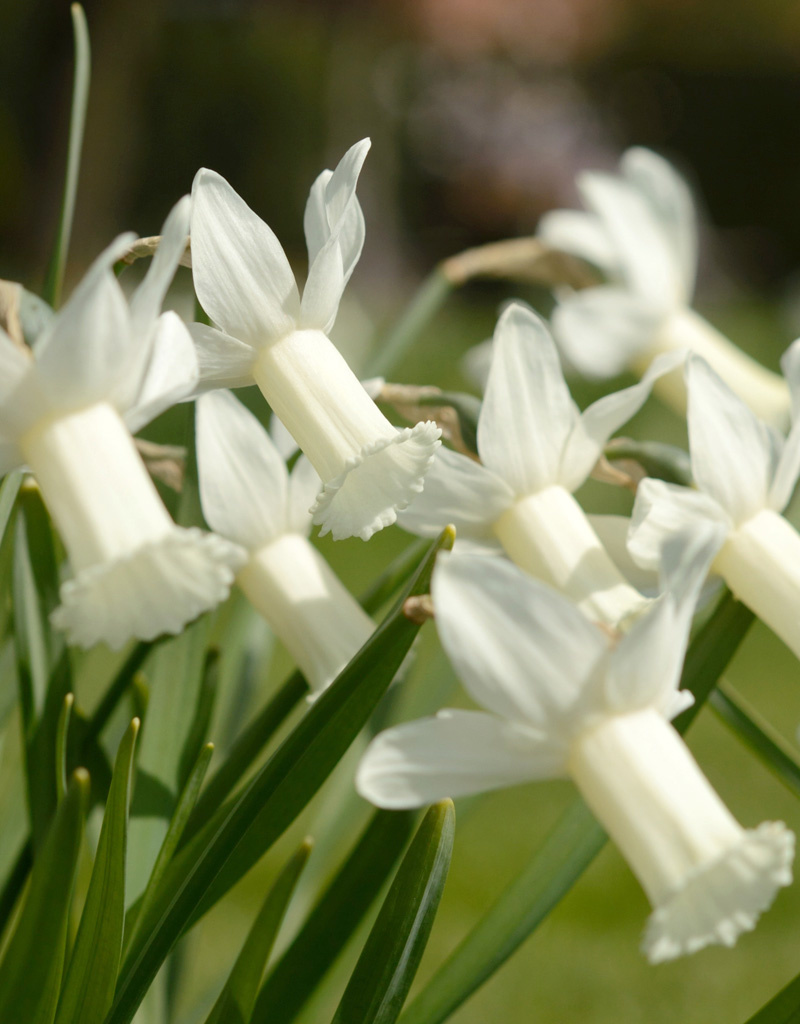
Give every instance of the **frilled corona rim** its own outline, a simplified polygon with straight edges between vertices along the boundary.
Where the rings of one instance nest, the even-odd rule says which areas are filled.
[[[311,510],[313,524],[321,526],[320,537],[330,533],[335,541],[356,535],[366,541],[375,533],[396,521],[398,511],[407,507],[416,495],[423,490],[425,476],[432,463],[441,432],[434,422],[426,421],[398,431],[396,435],[380,439],[363,448],[359,455],[349,459],[344,472],[324,485]]]
[[[70,642],[87,648],[100,641],[116,649],[132,638],[151,640],[162,634],[179,634],[186,624],[227,597],[235,572],[246,561],[246,553],[236,545],[218,536],[193,528],[174,527],[164,537],[143,545],[126,557],[89,567],[62,585],[60,595],[62,603],[51,615],[53,626],[66,632]]]
[[[652,963],[670,960],[714,944],[733,946],[740,934],[753,929],[760,914],[770,906],[778,889],[791,883],[795,841],[794,834],[781,822],[764,822],[756,829],[745,832],[739,842],[710,864],[700,866],[690,873],[683,885],[654,910],[649,919],[643,939],[642,949]]]

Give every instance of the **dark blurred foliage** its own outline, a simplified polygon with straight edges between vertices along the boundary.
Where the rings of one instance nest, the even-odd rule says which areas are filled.
[[[360,190],[368,222],[368,251],[359,279],[388,297],[442,256],[478,242],[532,230],[544,209],[575,202],[574,174],[584,166],[614,166],[620,150],[634,142],[652,146],[677,161],[692,180],[718,233],[716,252],[728,272],[763,290],[778,287],[800,262],[800,5],[782,0],[535,0],[331,0],[168,0],[86,0],[93,47],[93,84],[73,251],[76,269],[122,228],[154,234],[171,203],[188,188],[199,165],[219,169],[274,228],[292,256],[303,262],[301,212],[309,184],[322,166],[330,166],[351,142],[369,133],[374,144]],[[69,4],[48,0],[3,0],[0,4],[0,274],[36,283],[52,237],[62,177],[71,75]]]

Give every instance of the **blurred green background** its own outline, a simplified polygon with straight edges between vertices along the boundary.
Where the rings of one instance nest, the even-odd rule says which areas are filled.
[[[614,167],[622,149],[633,143],[652,146],[676,161],[696,187],[704,217],[698,305],[718,326],[772,367],[800,329],[800,65],[800,4],[778,0],[501,0],[384,0],[380,2],[240,2],[236,0],[101,0],[86,5],[93,46],[93,82],[70,270],[72,281],[112,235],[127,228],[151,235],[202,164],[220,171],[274,228],[303,277],[302,210],[311,180],[357,139],[370,134],[374,145],[358,189],[368,222],[365,254],[348,290],[338,330],[345,347],[377,344],[434,262],[469,245],[533,231],[541,212],[575,202],[574,174],[583,167]],[[742,1022],[800,969],[796,938],[800,891],[793,886],[734,951],[715,949],[654,969],[636,949],[647,911],[644,897],[617,853],[609,848],[544,926],[453,1020],[460,1024],[491,1021],[594,1024]],[[38,288],[53,236],[61,188],[71,75],[69,5],[51,0],[1,0],[0,16],[0,275]],[[521,787],[461,805],[453,869],[419,979],[424,981],[519,869],[573,793],[567,783]],[[289,841],[183,944],[170,990],[175,1022],[192,1024],[232,962],[264,886]],[[546,309],[545,294],[478,282],[452,298],[397,374],[399,380],[464,387],[458,358],[491,332],[499,302],[516,293]],[[715,785],[744,824],[777,817],[800,829],[800,806],[706,709],[690,735],[690,744]],[[794,659],[765,628],[754,627],[727,677],[793,743],[800,716],[800,673]],[[354,593],[362,589],[406,540],[392,528],[364,547],[359,541],[320,544]],[[436,696],[462,701],[432,635],[426,636],[409,690],[407,716]],[[638,417],[630,433],[684,443],[685,428],[655,403]],[[368,811],[354,800],[354,808],[311,858],[322,878],[326,845],[342,853]],[[329,1019],[357,951],[351,950],[325,994],[302,1018],[310,1023]],[[626,511],[627,498],[592,484],[582,495],[591,509]],[[289,666],[280,651],[248,702],[256,707]],[[581,405],[598,393],[575,384]],[[346,789],[352,765],[344,765],[337,784]],[[311,812],[289,839],[314,826]],[[314,804],[325,818],[327,789]],[[91,691],[92,657],[82,673]]]

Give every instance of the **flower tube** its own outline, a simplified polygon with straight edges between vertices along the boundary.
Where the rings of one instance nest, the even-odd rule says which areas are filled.
[[[312,509],[312,521],[336,539],[357,535],[365,540],[395,520],[398,513],[420,492],[441,433],[431,421],[398,431],[382,414],[327,335],[335,320],[343,290],[360,256],[364,238],[364,219],[354,189],[370,143],[365,139],[349,149],[334,172],[324,171],[312,186],[303,221],[311,266],[301,300],[287,258],[273,233],[218,174],[202,168],[193,184],[192,258],[195,286],[199,299],[216,326],[193,325],[203,387],[234,387],[255,382],[321,477],[322,485]]]
[[[797,414],[789,434],[785,439],[759,420],[702,358],[693,355],[687,363],[688,421],[692,472],[697,490],[647,478],[640,484],[633,510],[628,542],[631,555],[642,567],[655,567],[666,540],[686,524],[710,522],[718,526],[719,548],[711,567],[740,599],[779,636],[796,655],[800,656],[800,535],[780,513],[787,506],[800,472],[800,419]],[[800,393],[800,342],[795,342],[784,356],[783,365],[795,397]]]
[[[703,356],[757,416],[774,426],[784,428],[789,418],[790,398],[785,381],[742,351],[690,307],[697,265],[697,236],[696,213],[688,186],[667,161],[645,148],[630,148],[622,157],[619,175],[592,172],[581,174],[577,183],[587,211],[557,210],[543,216],[538,235],[551,246],[596,264],[608,283],[576,292],[564,289],[557,294],[558,305],[553,315],[553,332],[567,359],[588,378],[608,378],[627,370],[642,375],[656,354],[684,348]],[[686,394],[678,375],[661,377],[655,384],[656,393],[681,413],[685,410]]]
[[[73,576],[61,585],[61,602],[52,620],[74,642],[87,647],[102,640],[116,649],[132,637],[149,640],[163,633],[179,633],[185,624],[226,598],[241,553],[233,544],[196,529],[181,529],[172,522],[135,448],[131,433],[193,389],[198,375],[191,337],[174,313],[159,314],[161,303],[184,247],[188,229],[189,197],[175,207],[163,228],[161,249],[128,306],[110,268],[133,240],[123,235],[97,260],[66,305],[46,323],[31,352],[18,347],[0,330],[0,365],[4,371],[0,395],[0,469],[3,473],[21,464],[29,466],[66,547]]]
[[[197,402],[197,450],[201,502],[206,520],[215,531],[244,548],[248,558],[237,573],[236,582],[289,651],[308,682],[314,697],[329,685],[371,635],[376,626],[307,538],[312,522],[307,508],[319,488],[319,478],[307,459],[301,457],[290,476],[281,455],[260,423],[230,392],[219,390],[202,395]]]
[[[433,575],[433,597],[439,638],[471,697],[487,711],[444,710],[438,716],[389,729],[372,740],[355,778],[358,792],[381,808],[405,808],[543,778],[570,777],[645,889],[653,907],[643,938],[642,949],[653,964],[693,952],[711,944],[733,945],[739,934],[752,928],[779,888],[790,883],[795,838],[782,822],[766,822],[751,830],[741,827],[714,791],[669,720],[693,700],[677,688],[695,602],[717,542],[712,529],[684,535],[665,548],[665,592],[616,644],[567,600],[500,559],[455,554],[442,558]]]
[[[477,442],[481,463],[443,448],[438,452],[423,493],[399,519],[404,528],[424,536],[435,536],[449,521],[455,525],[460,539],[501,546],[516,564],[574,599],[589,617],[613,626],[629,621],[644,609],[648,601],[624,578],[573,495],[589,475],[610,435],[639,409],[648,396],[653,382],[676,367],[683,357],[676,353],[661,356],[639,384],[603,398],[581,413],[568,392],[554,343],[543,321],[524,305],[514,302],[501,315],[495,331],[492,362],[478,424]]]

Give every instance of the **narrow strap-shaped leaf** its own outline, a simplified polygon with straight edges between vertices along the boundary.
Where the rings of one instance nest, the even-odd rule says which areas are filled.
[[[485,982],[519,947],[578,880],[604,844],[605,835],[579,798],[567,811],[548,836],[533,859],[511,883],[403,1013],[400,1024],[441,1024]],[[753,619],[753,614],[727,592],[689,646],[680,685],[695,695],[695,704],[676,718],[674,723],[679,732],[685,732],[720,678]]]
[[[61,713],[58,720],[56,739],[56,784],[59,803],[67,791],[68,779],[67,752],[69,728],[74,701],[74,695],[70,691],[64,698]]]
[[[376,349],[368,365],[367,376],[385,376],[396,367],[406,355],[444,303],[453,290],[454,285],[445,273],[441,266],[437,266],[423,281],[411,302],[406,308],[401,318],[385,339]]]
[[[200,687],[191,726],[184,744],[178,769],[178,779],[181,790],[185,786],[204,748],[215,702],[219,677],[220,651],[216,648],[211,648],[206,653],[203,666]]]
[[[214,749],[212,742],[203,747],[179,797],[175,810],[143,895],[136,906],[131,908],[126,926],[130,930],[125,939],[125,950],[134,942],[138,929],[138,922],[146,916],[165,871],[173,857],[195,804]]]
[[[205,1024],[247,1024],[251,1021],[253,1009],[265,966],[300,874],[307,861],[312,845],[311,840],[306,840],[285,866],[272,887],[251,929],[229,977]]]
[[[0,1021],[30,1024],[52,1024],[57,1002],[64,960],[69,910],[78,860],[89,793],[89,777],[85,770],[79,769],[73,774],[66,796],[60,805],[47,838],[35,862],[28,891],[14,931],[0,966]]]
[[[579,797],[570,806],[522,871],[505,890],[402,1015],[402,1024],[428,1024],[445,1020],[507,960],[569,891],[606,842],[605,834]]]
[[[403,860],[366,942],[334,1017],[334,1024],[394,1024],[399,1015],[421,960],[441,897],[449,868],[455,830],[455,814],[452,802],[445,799],[428,810]]]
[[[83,721],[77,735],[78,746],[88,744],[99,736],[124,695],[132,686],[135,678],[152,650],[164,641],[163,637],[153,641],[140,641],[136,643],[112,679],[95,709],[88,718]]]
[[[5,476],[0,487],[0,541],[4,538],[11,519],[15,504],[24,476],[23,470],[15,470]]]
[[[320,697],[240,796],[224,806],[206,827],[176,856],[167,870],[147,920],[143,921],[140,936],[125,964],[107,1024],[129,1024],[147,988],[182,932],[249,870],[296,817],[326,779],[364,725],[406,655],[420,627],[405,617],[402,608],[404,597],[428,591],[437,551],[452,546],[454,531],[449,527],[430,548],[408,589],[395,608],[331,686]]]
[[[135,745],[140,723],[134,717],[119,746],[89,887],[56,1015],[56,1024],[100,1024],[112,1003],[121,954],[125,904],[125,873],[128,817]]]
[[[796,1024],[800,1017],[800,974],[790,982],[771,1000],[747,1020],[746,1024]]]
[[[77,190],[85,121],[88,102],[91,68],[89,35],[84,12],[81,4],[73,3],[71,9],[75,50],[75,65],[66,174],[57,237],[47,274],[43,296],[50,305],[55,306],[59,303],[71,233]]]
[[[301,673],[297,670],[286,681],[232,744],[227,757],[214,773],[200,797],[184,834],[185,843],[205,825],[243,778],[278,730],[308,691],[308,685]],[[380,609],[409,578],[429,545],[427,541],[422,540],[411,544],[393,561],[359,599],[362,606],[370,615]]]
[[[795,796],[800,796],[800,766],[790,747],[765,720],[723,681],[710,695],[709,704],[718,715],[757,755],[765,764]]]
[[[258,996],[251,1024],[288,1024],[293,1021],[352,936],[388,878],[412,832],[417,817],[415,812],[379,810],[375,813],[353,849],[309,915],[295,938],[267,977]]]

